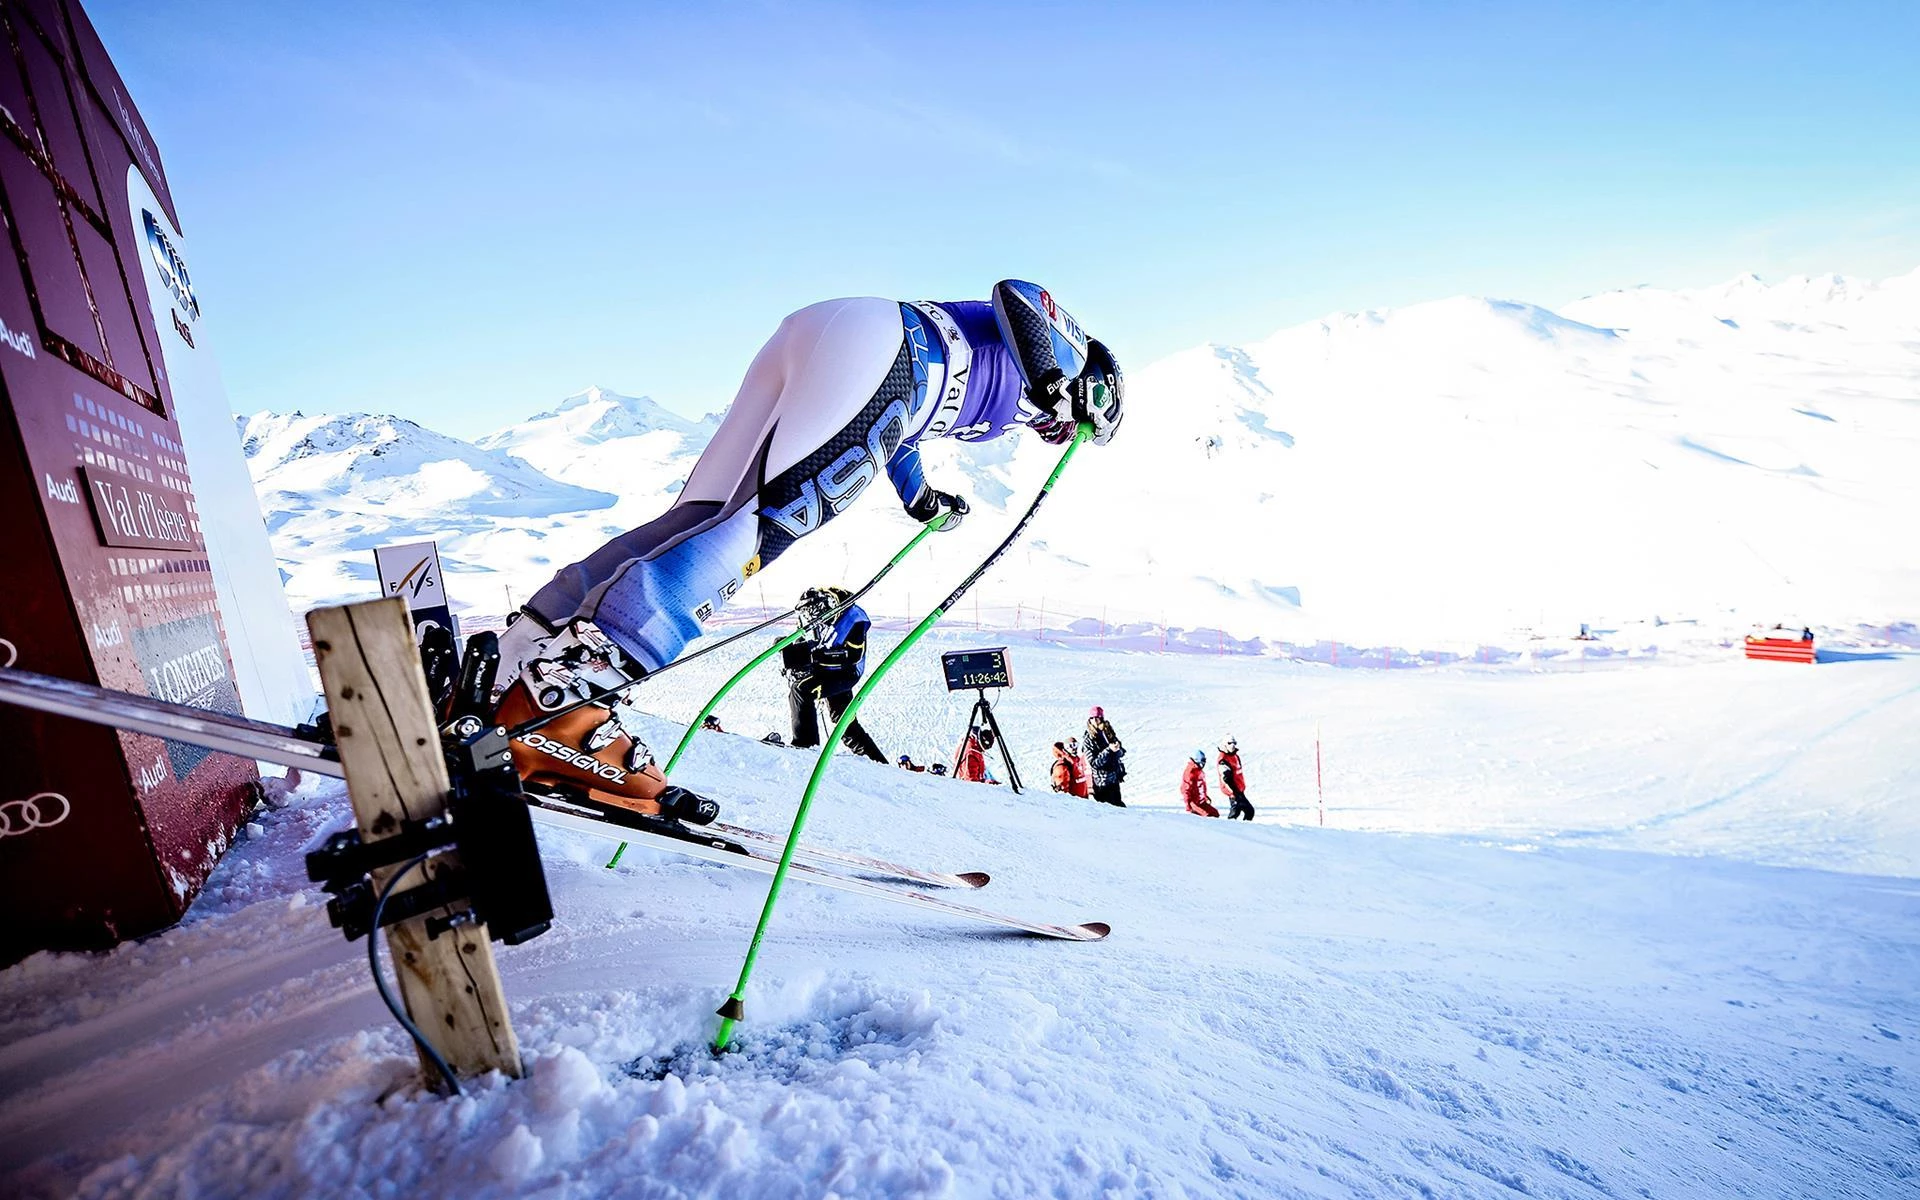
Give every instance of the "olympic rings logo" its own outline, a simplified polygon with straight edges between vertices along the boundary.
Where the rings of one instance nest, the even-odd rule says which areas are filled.
[[[12,668],[19,658],[17,646],[8,639],[0,638],[0,648],[4,648],[6,662],[0,663],[0,667]]]
[[[21,835],[60,824],[71,815],[71,805],[65,796],[54,792],[42,792],[28,798],[0,803],[0,839]],[[57,801],[57,810],[51,805],[42,801]]]

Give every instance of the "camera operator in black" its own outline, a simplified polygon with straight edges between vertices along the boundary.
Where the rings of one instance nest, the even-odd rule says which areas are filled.
[[[800,598],[800,615],[814,636],[801,638],[782,649],[783,671],[788,677],[792,737],[791,746],[804,749],[818,746],[821,739],[816,702],[825,700],[831,722],[836,722],[845,714],[863,672],[870,618],[859,606],[846,603],[850,596],[843,588],[809,588]],[[876,762],[888,761],[857,719],[848,725],[842,741],[847,748]],[[842,604],[847,605],[828,626],[828,616]]]

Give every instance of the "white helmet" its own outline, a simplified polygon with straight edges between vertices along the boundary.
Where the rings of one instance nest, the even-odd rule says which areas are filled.
[[[1230,753],[1237,751],[1237,741],[1233,735],[1228,735],[1218,743],[1218,748],[1221,752]]]

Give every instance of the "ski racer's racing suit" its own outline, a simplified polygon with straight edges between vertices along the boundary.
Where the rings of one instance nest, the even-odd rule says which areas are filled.
[[[916,520],[966,512],[964,501],[932,488],[923,477],[918,446],[930,438],[984,441],[1025,426],[1058,443],[1070,438],[1079,409],[1066,405],[1071,385],[1098,370],[1106,374],[1114,399],[1105,424],[1096,421],[1096,443],[1105,441],[1119,421],[1118,367],[1044,291],[1033,284],[1009,279],[995,286],[994,301],[902,302],[873,298],[838,299],[812,305],[789,316],[757,355],[722,422],[670,509],[556,574],[526,606],[547,628],[559,628],[578,618],[593,622],[648,673],[670,662],[750,577],[776,560],[790,544],[831,522],[883,474]]]

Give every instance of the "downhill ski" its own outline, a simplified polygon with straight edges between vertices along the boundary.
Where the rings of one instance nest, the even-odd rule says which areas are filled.
[[[641,845],[768,874],[781,869],[781,855],[766,849],[753,848],[715,832],[675,825],[670,833],[650,818],[635,815],[631,824],[607,819],[613,814],[551,795],[530,796],[534,822],[548,826]],[[866,895],[975,922],[981,922],[1061,940],[1096,941],[1108,936],[1111,927],[1101,921],[1069,925],[1042,922],[951,902],[932,893],[831,870],[796,858],[785,865],[789,877],[835,889]]]
[[[979,871],[945,872],[909,866],[874,857],[802,844],[795,855],[808,861],[837,865],[860,872],[891,876],[929,886],[958,889],[980,889],[992,880],[988,873]],[[777,849],[784,846],[786,839],[780,835],[716,821],[705,828],[737,840]]]
[[[338,779],[343,771],[329,744],[304,736],[299,730],[12,668],[0,668],[0,702],[207,747],[244,757],[279,763]],[[941,872],[825,848],[798,846],[795,855],[822,874],[861,872],[929,886],[969,889],[983,887],[990,878],[985,872]],[[683,826],[634,815],[635,822],[645,822],[655,845],[692,854],[694,842],[715,840]],[[735,858],[747,855],[748,846],[775,847],[786,844],[782,836],[733,825],[716,824],[708,827],[720,841],[742,844]],[[603,811],[574,803],[575,811],[599,813],[594,831],[620,839],[627,827],[605,821]],[[663,831],[669,827],[687,834],[682,837]],[[550,798],[529,795],[530,804]]]

